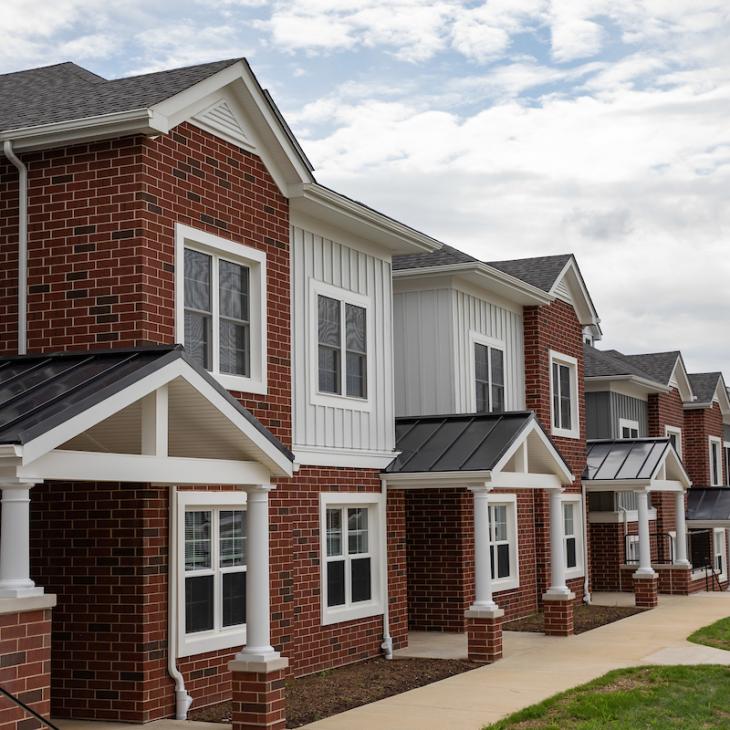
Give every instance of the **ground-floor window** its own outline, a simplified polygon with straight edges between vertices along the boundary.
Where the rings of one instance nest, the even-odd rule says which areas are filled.
[[[381,561],[382,557],[381,541],[382,499],[380,494],[324,493],[320,495],[320,509],[322,581],[322,623],[327,624],[374,615],[382,613]]]
[[[725,529],[715,528],[713,532],[713,568],[722,580],[726,578],[726,542]]]
[[[182,492],[177,493],[178,536],[178,609],[179,639],[178,656],[184,656],[219,649],[243,645],[245,641],[247,549],[247,518],[244,492]]]
[[[580,495],[562,494],[563,520],[563,534],[566,578],[582,576],[584,572],[583,559],[583,526],[582,503]]]
[[[499,591],[519,586],[516,499],[515,495],[494,494],[489,496],[490,549],[491,571],[493,589]]]

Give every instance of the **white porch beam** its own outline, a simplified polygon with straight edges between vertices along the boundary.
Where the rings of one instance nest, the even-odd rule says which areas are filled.
[[[27,465],[16,467],[17,476],[22,479],[36,481],[47,479],[99,481],[151,482],[161,484],[222,484],[229,485],[256,484],[269,481],[271,476],[267,468],[257,462],[214,459],[202,459],[179,457],[164,457],[149,455],[123,454],[55,450]]]
[[[563,487],[560,478],[555,475],[549,474],[536,474],[517,472],[491,472],[487,481],[491,488],[508,488],[506,489],[519,488],[554,489],[559,490]]]
[[[550,534],[551,556],[551,585],[545,595],[558,597],[569,596],[571,592],[566,584],[566,565],[564,543],[564,535],[562,494],[560,490],[550,491]]]
[[[675,527],[676,535],[675,543],[676,549],[676,554],[674,558],[675,565],[689,566],[690,564],[687,555],[687,539],[685,509],[685,492],[680,492],[675,494],[675,503],[676,523]]]
[[[473,493],[474,505],[474,552],[475,574],[475,600],[469,610],[473,611],[498,609],[497,604],[493,601],[490,549],[490,528],[488,499],[490,488],[483,486],[470,486],[469,490]]]
[[[141,454],[163,457],[168,456],[168,424],[169,420],[168,407],[168,385],[165,384],[142,399],[141,440]]]
[[[29,537],[30,488],[34,485],[26,483],[0,483],[2,494],[2,517],[0,529],[0,598],[15,598],[35,596],[43,594],[43,588],[37,587],[30,578]]]
[[[639,549],[639,567],[635,574],[638,576],[654,576],[655,572],[652,567],[651,562],[650,534],[649,523],[648,492],[645,490],[637,491],[638,515]]]

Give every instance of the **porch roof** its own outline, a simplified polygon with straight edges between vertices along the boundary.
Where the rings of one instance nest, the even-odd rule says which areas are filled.
[[[598,440],[587,442],[587,460],[583,478],[587,488],[592,489],[625,490],[640,490],[645,488],[651,491],[680,491],[689,487],[691,483],[678,455],[668,438],[640,438],[636,439]]]
[[[686,514],[686,519],[689,526],[696,527],[730,527],[730,487],[712,487],[700,488],[694,487],[688,491],[688,502]]]
[[[516,486],[521,481],[523,487],[539,486],[556,487],[574,481],[569,467],[550,440],[531,411],[401,417],[396,419],[396,451],[401,452],[384,470],[385,480],[402,483],[413,478],[423,481],[450,480],[458,484],[492,481],[494,486]]]

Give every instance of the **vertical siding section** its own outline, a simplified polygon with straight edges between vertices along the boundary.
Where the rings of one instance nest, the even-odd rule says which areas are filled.
[[[515,312],[457,290],[452,291],[455,333],[454,334],[455,410],[459,412],[468,412],[473,406],[473,384],[471,380],[473,352],[470,346],[470,331],[501,341],[504,345],[505,359],[505,405],[507,410],[516,410],[525,408],[523,325],[521,313]]]
[[[614,429],[612,421],[610,392],[586,392],[585,397],[586,419],[586,431],[588,439],[605,439],[614,438],[617,429]]]
[[[611,402],[613,438],[620,438],[621,434],[619,428],[619,419],[623,418],[630,420],[637,421],[639,425],[639,437],[645,437],[648,433],[648,405],[645,401],[618,393],[610,392]]]
[[[392,295],[390,262],[362,252],[308,230],[292,226],[292,303],[293,340],[292,355],[293,383],[293,439],[295,447],[356,449],[367,451],[385,451],[394,449],[392,358]],[[316,367],[317,353],[312,351],[310,328],[318,313],[311,311],[310,283],[312,279],[368,297],[372,338],[368,345],[371,378],[367,385],[372,407],[367,411],[349,409],[343,398],[343,408],[312,404],[311,397],[312,368]]]

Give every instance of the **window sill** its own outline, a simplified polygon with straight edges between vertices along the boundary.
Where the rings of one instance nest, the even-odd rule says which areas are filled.
[[[246,377],[221,373],[210,373],[216,381],[227,390],[232,391],[262,395],[266,395],[268,391],[266,381],[259,380]]]
[[[580,578],[585,578],[585,572],[582,567],[577,567],[579,568],[566,569],[565,574],[565,578],[569,580]]]
[[[312,405],[317,405],[330,407],[347,410],[364,411],[368,412],[371,411],[371,405],[370,398],[366,399],[342,395],[317,392],[311,394],[310,401]]]
[[[564,429],[552,427],[551,431],[551,435],[553,436],[572,439],[579,439],[580,435],[579,431],[571,429],[571,430]]]
[[[511,578],[509,579],[493,580],[491,584],[492,590],[494,593],[519,588],[520,585],[519,578]]]
[[[370,601],[361,605],[338,608],[328,608],[324,609],[321,620],[323,626],[371,617],[384,614],[383,605],[379,602]]]
[[[225,631],[207,631],[194,634],[186,634],[181,640],[177,653],[178,658],[187,657],[224,649],[244,647],[246,640],[246,628],[244,626]]]

